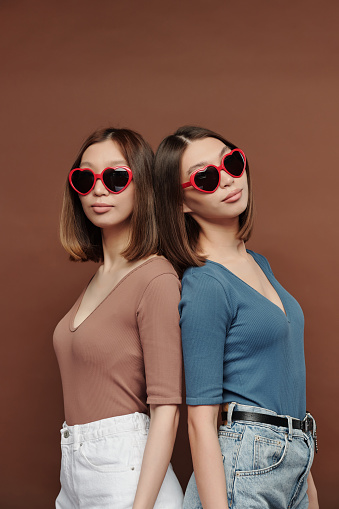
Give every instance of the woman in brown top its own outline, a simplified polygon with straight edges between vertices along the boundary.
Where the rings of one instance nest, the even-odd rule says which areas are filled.
[[[66,420],[61,431],[62,462],[61,471],[61,490],[56,501],[56,509],[83,508],[145,509],[158,508],[178,509],[182,507],[182,491],[170,463],[179,418],[178,406],[181,402],[181,348],[178,309],[180,285],[176,272],[166,259],[157,255],[157,241],[151,173],[153,158],[152,150],[139,134],[129,130],[109,128],[95,132],[86,140],[69,174],[65,191],[61,222],[61,239],[72,260],[103,262],[72,308],[57,326],[54,335],[54,345],[61,372]]]

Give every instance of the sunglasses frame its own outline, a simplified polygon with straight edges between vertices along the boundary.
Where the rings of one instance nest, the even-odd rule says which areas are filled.
[[[182,184],[182,188],[184,189],[191,186],[201,192],[210,194],[216,191],[220,184],[221,174],[222,169],[227,173],[234,178],[240,178],[243,174],[246,168],[246,157],[243,151],[239,148],[235,148],[230,152],[226,154],[222,157],[221,165],[219,166],[214,165],[210,164],[205,166],[205,167],[194,170],[190,176],[190,180],[187,182]],[[214,190],[210,191],[203,190],[196,185],[194,179],[196,174],[204,171],[211,167],[215,168],[218,172],[219,176],[218,183]],[[242,171],[240,175],[234,175],[227,170],[225,163],[226,158],[233,154],[235,152],[240,152],[244,162],[244,166]]]
[[[116,167],[108,167],[104,169],[101,173],[97,174],[90,168],[75,168],[70,171],[69,176],[69,182],[72,188],[80,195],[85,196],[89,194],[94,188],[98,179],[102,182],[103,186],[112,194],[118,194],[124,191],[128,186],[132,180],[133,176],[132,171],[130,168],[123,166],[118,166]],[[126,170],[128,174],[128,181],[126,185],[119,191],[113,191],[107,187],[103,179],[103,175],[106,170],[119,170],[121,169]],[[94,177],[94,181],[92,186],[88,192],[84,193],[81,192],[76,189],[72,182],[72,176],[75,171],[86,171],[84,170],[92,172]]]

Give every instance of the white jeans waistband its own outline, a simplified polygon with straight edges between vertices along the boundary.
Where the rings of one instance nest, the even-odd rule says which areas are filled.
[[[65,421],[60,431],[61,435],[61,444],[72,444],[116,434],[128,433],[139,430],[147,434],[149,427],[149,417],[145,414],[136,412],[136,413],[113,417],[100,420],[84,424],[69,426]]]

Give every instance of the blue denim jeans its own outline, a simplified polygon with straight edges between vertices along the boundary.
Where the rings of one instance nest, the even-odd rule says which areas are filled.
[[[262,413],[276,415],[276,413],[267,409],[256,407],[231,403],[228,412],[227,425],[220,426],[218,435],[224,466],[226,481],[228,505],[230,509],[308,509],[307,481],[314,455],[314,442],[311,433],[292,429],[292,418],[288,416],[282,416],[289,419],[289,428],[281,427],[260,423],[251,423],[243,421],[232,421],[232,410]],[[202,509],[193,473],[186,490],[184,501],[184,509]]]

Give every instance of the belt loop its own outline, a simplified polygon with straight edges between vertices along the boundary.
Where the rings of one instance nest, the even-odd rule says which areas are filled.
[[[228,404],[227,419],[227,427],[230,427],[232,423],[232,417],[234,408],[236,404],[235,402],[232,402]]]
[[[292,423],[292,418],[291,416],[287,416],[288,422],[288,440],[291,441],[292,441],[293,432]]]
[[[79,446],[79,432],[78,425],[74,425],[73,430],[73,449],[74,451],[78,450]]]

